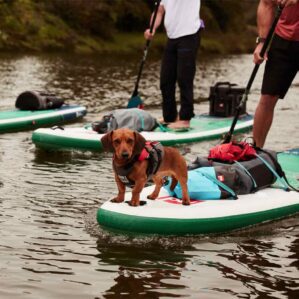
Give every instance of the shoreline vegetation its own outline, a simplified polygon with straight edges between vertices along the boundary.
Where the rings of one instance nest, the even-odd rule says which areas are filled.
[[[143,32],[147,26],[154,3],[152,0],[42,0],[38,1],[32,0],[0,0],[0,53],[12,52],[30,52],[34,53],[51,52],[66,52],[84,54],[104,53],[125,55],[135,53],[143,47],[144,43]],[[205,23],[206,29],[202,31],[201,54],[235,54],[251,52],[254,48],[256,35],[255,16],[258,1],[254,0],[249,1],[229,0],[202,0],[201,16]],[[165,44],[166,36],[162,25],[151,45],[152,56],[160,54]]]

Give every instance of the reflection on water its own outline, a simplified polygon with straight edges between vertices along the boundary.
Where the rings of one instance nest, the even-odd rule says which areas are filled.
[[[0,298],[130,298],[290,298],[298,298],[299,280],[299,224],[297,216],[272,223],[224,235],[210,236],[163,237],[126,235],[104,230],[97,225],[95,216],[98,206],[117,192],[111,169],[111,157],[106,154],[71,152],[58,153],[39,151],[31,144],[31,132],[0,135]],[[132,91],[139,61],[134,58],[74,56],[10,56],[0,56],[0,110],[12,108],[17,94],[28,89],[49,89],[68,99],[72,103],[76,102],[87,106],[89,114],[81,123],[96,120],[102,112],[117,107],[124,107]],[[210,86],[219,81],[228,81],[242,85],[246,84],[252,69],[251,57],[245,55],[213,58],[199,63],[197,72],[195,94],[197,113],[209,111],[207,103],[200,103],[200,99],[208,96]],[[286,99],[278,104],[272,130],[267,141],[267,147],[279,150],[299,146],[298,102],[299,82],[297,78]],[[140,87],[140,92],[146,106],[155,115],[160,116],[159,69],[159,60],[146,63]],[[179,147],[187,161],[192,161],[197,154],[204,155],[218,140]],[[248,103],[248,112],[253,112],[258,100],[262,71],[255,80]]]

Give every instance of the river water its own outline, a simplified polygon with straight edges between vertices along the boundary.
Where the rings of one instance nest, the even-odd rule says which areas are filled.
[[[95,217],[98,206],[117,192],[111,169],[111,157],[105,154],[74,152],[49,153],[37,150],[31,142],[31,131],[0,135],[0,298],[10,299],[71,298],[278,298],[299,298],[299,220],[297,215],[281,220],[236,232],[212,236],[181,237],[129,236],[107,232],[98,226]],[[103,112],[118,107],[124,107],[132,91],[140,57],[45,56],[31,56],[1,55],[0,60],[0,110],[11,109],[18,94],[27,89],[51,90],[68,99],[68,103],[79,103],[88,107],[88,116],[78,125],[98,119]],[[201,98],[207,98],[210,86],[219,81],[228,81],[245,86],[253,68],[251,55],[206,58],[199,62],[195,85],[196,113],[208,112],[208,103],[199,103]],[[274,123],[265,146],[279,151],[299,146],[299,124],[298,113],[299,77],[297,77],[285,100],[278,102]],[[149,111],[160,117],[159,60],[147,62],[139,89]],[[189,163],[198,155],[206,155],[209,148],[220,141],[209,142],[180,146],[180,150]],[[248,102],[248,111],[253,113],[256,105],[261,84],[262,69],[254,82]]]

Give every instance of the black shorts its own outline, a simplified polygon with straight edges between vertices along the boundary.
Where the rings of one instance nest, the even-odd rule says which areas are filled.
[[[268,59],[266,63],[262,86],[262,94],[266,95],[279,95],[279,98],[283,99],[299,69],[299,41],[289,41],[282,38],[275,34],[268,55]]]

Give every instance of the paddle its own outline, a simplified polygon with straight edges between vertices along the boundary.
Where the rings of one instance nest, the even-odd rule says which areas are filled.
[[[139,70],[134,90],[131,97],[128,102],[127,108],[134,108],[138,107],[142,108],[142,104],[143,104],[142,100],[139,95],[138,92],[139,83],[144,65],[147,57],[148,51],[151,41],[152,40],[147,40],[144,49],[143,55],[139,69]],[[161,0],[157,0],[155,4],[155,7],[153,17],[150,26],[150,33],[152,33],[156,19],[158,11],[158,10]]]
[[[260,64],[255,64],[255,66],[253,70],[241,100],[236,110],[236,114],[235,115],[230,129],[228,133],[224,136],[224,140],[223,143],[229,143],[231,140],[234,130],[236,124],[240,114],[241,109],[247,100],[251,87],[259,68]],[[263,46],[261,50],[260,55],[263,59],[267,50],[271,43],[275,29],[281,14],[283,7],[278,6],[276,12],[275,18],[272,24]]]

